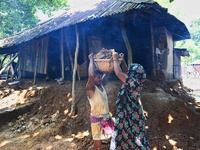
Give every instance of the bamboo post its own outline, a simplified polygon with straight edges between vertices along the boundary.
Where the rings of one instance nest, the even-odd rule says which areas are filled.
[[[46,64],[45,69],[45,73],[47,74],[48,60],[48,48],[49,38],[48,35],[45,39],[44,37],[44,47],[45,53],[44,51],[45,55],[45,66]]]
[[[131,45],[127,36],[124,24],[124,21],[122,21],[120,22],[121,32],[122,36],[125,43],[125,44],[127,51],[128,60],[128,64],[131,64],[132,62],[132,52]]]
[[[154,37],[153,28],[152,21],[150,21],[150,26],[151,40],[151,45],[152,59],[152,79],[153,77],[153,80],[156,75],[155,66],[154,53],[154,48],[155,50],[154,45]]]
[[[75,53],[74,64],[73,73],[72,88],[72,102],[70,115],[75,115],[75,81],[77,66],[77,61],[79,49],[79,35],[77,27],[77,25],[75,25],[76,39],[76,46]]]
[[[33,84],[35,85],[36,83],[37,69],[38,64],[39,50],[39,41],[37,41],[36,55],[35,65],[34,72],[34,80]],[[42,40],[42,44],[43,46],[43,42]]]
[[[86,46],[86,42],[85,38],[86,40],[85,35],[84,29],[82,30],[82,34],[83,46],[83,51],[84,61],[87,60]]]
[[[11,81],[13,81],[15,72],[15,70],[11,62],[10,66],[11,76]]]
[[[61,57],[60,55],[61,59],[61,69],[62,79],[64,79],[65,78],[64,73],[64,53],[63,40],[63,29],[61,29],[60,32],[60,47],[61,55],[60,53]]]
[[[71,67],[71,69],[75,68],[73,66],[73,60],[71,52],[69,43],[67,39],[67,35],[65,31],[64,33],[66,41],[67,50],[70,61]]]

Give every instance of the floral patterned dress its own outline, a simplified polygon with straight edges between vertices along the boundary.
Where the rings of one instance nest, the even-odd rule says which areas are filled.
[[[111,141],[111,143],[110,150],[150,150],[149,145],[149,143],[146,135],[145,126],[145,118],[143,114],[143,110],[141,105],[140,104],[139,100],[140,98],[140,94],[143,87],[143,82],[144,82],[146,78],[146,74],[143,68],[144,67],[139,64],[130,64],[129,66],[129,70],[126,79],[126,83],[122,85],[120,91],[119,91],[116,103],[116,118],[114,135]]]

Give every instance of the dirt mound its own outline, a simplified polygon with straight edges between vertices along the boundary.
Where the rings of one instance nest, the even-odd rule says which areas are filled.
[[[92,139],[90,129],[89,115],[90,111],[90,106],[86,96],[86,91],[85,89],[86,81],[77,81],[75,90],[76,96],[76,116],[70,116],[72,98],[71,97],[71,82],[66,82],[65,84],[61,85],[55,82],[42,82],[36,86],[33,86],[28,80],[22,90],[15,95],[15,99],[24,100],[23,103],[34,102],[34,105],[25,113],[20,115],[15,119],[9,121],[1,127],[0,138],[0,149],[5,150],[9,149],[12,150],[16,149],[25,150],[44,150],[48,149],[53,150],[74,150],[86,150],[92,143]],[[141,96],[142,103],[147,116],[146,125],[151,148],[160,149],[196,149],[200,148],[200,135],[198,132],[200,128],[198,125],[200,122],[200,116],[194,109],[195,103],[194,99],[187,94],[188,89],[183,86],[180,81],[157,83],[147,80],[144,85],[144,89]],[[115,116],[115,100],[121,84],[121,82],[117,80],[118,81],[111,81],[106,85],[109,101],[110,112]],[[102,150],[107,150],[109,146],[109,143],[104,142]],[[9,94],[5,97],[11,96],[14,92],[14,91]]]

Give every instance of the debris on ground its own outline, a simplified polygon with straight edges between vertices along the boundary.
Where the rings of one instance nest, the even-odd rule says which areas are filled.
[[[76,99],[76,116],[69,116],[71,105],[72,97],[71,92],[71,82],[63,84],[59,84],[55,81],[41,82],[34,86],[30,80],[24,80],[21,85],[19,90],[10,89],[5,83],[1,83],[0,90],[1,88],[0,95],[1,97],[0,104],[5,107],[0,109],[0,149],[3,150],[57,150],[85,150],[93,143],[90,128],[89,116],[90,110],[90,106],[86,96],[86,88],[85,90],[86,81],[76,81],[75,87]],[[147,133],[149,138],[151,149],[171,149],[186,149],[191,150],[200,148],[200,136],[199,132],[200,128],[200,116],[198,111],[198,107],[195,102],[195,99],[188,94],[188,90],[180,81],[164,82],[154,82],[147,79],[144,84],[144,88],[141,97],[141,99],[147,119],[146,121]],[[111,80],[106,86],[106,90],[108,94],[110,110],[114,117],[115,114],[115,102],[118,91],[122,83],[118,80]],[[102,150],[108,150],[109,146],[109,141],[103,143]]]

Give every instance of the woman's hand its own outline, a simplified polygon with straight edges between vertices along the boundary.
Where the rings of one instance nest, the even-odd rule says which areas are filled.
[[[118,60],[118,53],[117,52],[113,52],[112,54],[113,60]]]
[[[122,53],[120,53],[119,56],[121,59],[124,59],[124,54]]]
[[[93,59],[93,55],[94,56],[92,52],[89,56],[88,54],[88,57],[90,60]]]
[[[117,52],[115,52],[111,55],[113,56],[114,66],[114,71],[117,77],[124,83],[125,83],[126,79],[126,74],[122,72],[122,71],[119,65],[119,61],[117,60],[119,60],[119,56]]]

